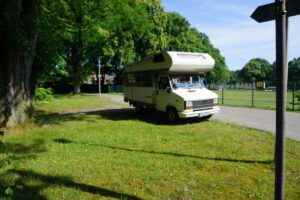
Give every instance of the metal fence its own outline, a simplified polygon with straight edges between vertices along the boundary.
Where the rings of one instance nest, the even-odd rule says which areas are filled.
[[[219,95],[219,103],[222,105],[236,106],[247,107],[253,107],[269,109],[276,109],[276,87],[271,87],[264,89],[256,89],[255,84],[233,84],[235,85],[225,84],[221,85],[215,84],[210,84],[206,86],[212,90]],[[287,95],[287,110],[294,111],[300,111],[300,84],[293,84],[288,87],[289,89]]]
[[[109,85],[108,88],[108,93],[123,93],[123,86],[121,85]]]

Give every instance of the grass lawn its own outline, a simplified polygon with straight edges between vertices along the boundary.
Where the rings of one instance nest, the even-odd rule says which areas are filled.
[[[247,107],[252,107],[252,91],[250,90],[225,90],[224,93],[224,105],[232,106]],[[254,107],[258,108],[271,109],[275,109],[276,105],[276,93],[273,91],[254,91]],[[288,92],[287,99],[287,110],[292,111],[292,92]],[[220,90],[215,90],[214,92],[218,94],[220,99],[220,104],[222,104],[222,91]],[[300,112],[300,105],[295,105],[295,111],[296,111]],[[297,102],[297,100],[294,101]]]
[[[38,112],[51,113],[56,113],[69,112],[69,111],[73,112],[77,110],[95,109],[107,106],[110,102],[111,103],[108,99],[97,96],[97,95],[93,96],[83,95],[74,95],[76,96],[69,94],[71,95],[55,95],[55,98],[50,102],[38,102],[37,101],[36,108]]]
[[[3,130],[2,144],[0,148],[0,199],[79,199],[186,199],[273,199],[274,169],[273,158],[274,138],[272,134],[237,126],[211,121],[198,121],[192,120],[184,121],[177,125],[168,125],[158,113],[146,113],[141,117],[129,108],[121,108],[120,104],[110,109],[108,99],[100,99],[90,96],[58,96],[52,103],[41,103],[37,106],[38,114],[33,121],[18,127]],[[286,158],[286,199],[300,199],[300,143],[287,139]],[[95,108],[104,108],[96,112]]]

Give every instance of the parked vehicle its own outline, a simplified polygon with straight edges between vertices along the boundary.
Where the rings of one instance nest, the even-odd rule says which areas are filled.
[[[203,53],[175,52],[168,51],[149,56],[138,62],[132,63],[125,67],[123,77],[124,75],[124,101],[135,107],[139,110],[142,110],[148,107],[161,111],[166,112],[169,121],[174,122],[179,118],[202,117],[208,118],[219,111],[218,102],[218,95],[206,88],[199,74],[209,71],[213,69],[215,62],[213,58],[209,54]]]

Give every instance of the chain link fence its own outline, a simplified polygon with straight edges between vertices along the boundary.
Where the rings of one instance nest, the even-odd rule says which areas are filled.
[[[276,109],[276,87],[268,87],[264,89],[257,89],[256,84],[242,83],[238,84],[208,84],[207,87],[212,90],[219,95],[219,103],[222,105],[236,106],[243,107],[252,107],[268,109]],[[300,83],[288,84],[287,102],[286,106],[288,111],[300,111]]]

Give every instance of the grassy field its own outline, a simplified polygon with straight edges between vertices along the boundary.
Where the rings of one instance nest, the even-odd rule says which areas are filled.
[[[224,93],[224,105],[233,106],[248,107],[252,107],[252,91],[250,90],[225,90]],[[271,109],[275,109],[276,105],[276,93],[273,91],[254,91],[254,107],[258,108]],[[292,92],[288,92],[287,99],[287,110],[291,111],[292,109]],[[215,90],[214,92],[218,94],[220,99],[220,104],[222,104],[222,91],[220,90]],[[295,105],[295,109],[296,111],[300,111],[300,105]]]
[[[114,104],[112,109],[109,100],[102,98],[100,102],[98,97],[84,96],[61,96],[50,103],[41,103],[37,106],[38,114],[33,121],[15,128],[7,129],[2,131],[2,144],[0,148],[0,199],[99,199],[170,199],[174,200],[207,199],[273,199],[274,169],[273,156],[274,138],[272,134],[237,126],[212,121],[186,120],[176,125],[168,125],[159,113],[146,113],[141,116],[137,114],[130,109]],[[287,139],[286,159],[286,199],[300,199],[300,143]],[[103,109],[95,111],[98,107]]]

